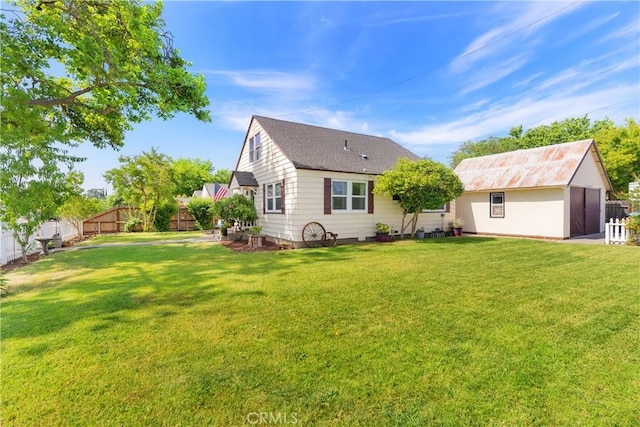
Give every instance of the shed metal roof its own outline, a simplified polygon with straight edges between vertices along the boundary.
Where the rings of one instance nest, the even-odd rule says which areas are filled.
[[[600,164],[601,173],[604,177],[605,182],[611,187],[593,139],[584,140],[548,146],[502,153],[463,160],[455,169],[455,173],[460,177],[465,187],[465,191],[478,191],[500,189],[530,188],[560,186],[565,186],[569,185],[584,158],[591,150],[596,155],[596,159]]]
[[[420,159],[417,155],[388,138],[373,136],[297,123],[258,116],[253,117],[297,169],[308,169],[371,174],[380,174],[394,166],[399,158],[404,157],[414,160]]]

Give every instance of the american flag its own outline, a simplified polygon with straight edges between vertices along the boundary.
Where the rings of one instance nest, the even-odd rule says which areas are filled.
[[[224,198],[227,193],[227,188],[224,187],[224,186],[217,184],[216,185],[217,188],[214,197],[214,202],[216,202],[223,198]]]

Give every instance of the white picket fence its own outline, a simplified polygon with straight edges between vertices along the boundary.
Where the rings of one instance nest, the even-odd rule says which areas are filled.
[[[29,239],[28,252],[30,254],[41,250],[40,244],[34,240],[39,237],[52,237],[58,231],[60,232],[62,241],[70,240],[77,236],[77,231],[70,222],[64,220],[57,223],[54,221],[45,222]],[[3,265],[22,256],[21,248],[19,244],[14,238],[12,231],[7,229],[3,223],[0,223],[0,265]]]
[[[611,218],[609,222],[605,224],[605,244],[626,244],[630,236],[631,231],[627,229],[626,225],[628,221],[627,219],[615,219]]]

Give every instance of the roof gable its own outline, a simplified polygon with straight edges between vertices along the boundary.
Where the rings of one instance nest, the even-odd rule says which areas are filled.
[[[547,146],[523,150],[519,150],[463,160],[454,170],[463,182],[465,187],[465,191],[477,191],[497,189],[534,188],[541,187],[564,186],[569,185],[585,157],[592,151],[596,157],[605,182],[611,186],[593,139],[585,140]]]
[[[271,138],[274,143],[292,163],[296,169],[305,169],[374,174],[380,174],[393,167],[399,158],[404,157],[414,160],[420,159],[417,155],[388,138],[378,137],[290,122],[255,115],[252,120],[256,120],[262,128]]]

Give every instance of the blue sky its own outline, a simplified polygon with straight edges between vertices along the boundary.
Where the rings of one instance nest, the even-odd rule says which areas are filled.
[[[118,165],[118,155],[135,155],[154,147],[173,158],[194,157],[211,160],[215,168],[234,168],[252,114],[392,138],[415,153],[448,164],[451,153],[465,141],[505,135],[511,127],[521,124],[526,128],[587,114],[592,120],[608,117],[621,125],[626,118],[640,119],[640,2],[199,2],[167,1],[163,16],[183,57],[192,62],[192,71],[206,76],[213,123],[202,123],[184,114],[166,122],[159,119],[135,126],[119,152],[82,145],[77,152],[89,158],[77,168],[85,173],[85,188],[109,188],[102,176],[105,171]]]

